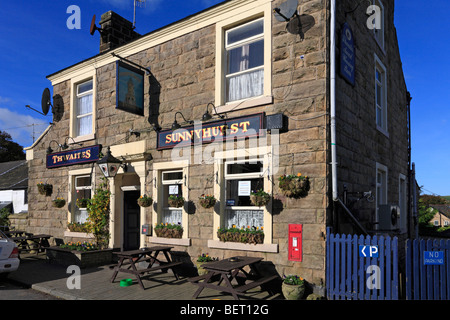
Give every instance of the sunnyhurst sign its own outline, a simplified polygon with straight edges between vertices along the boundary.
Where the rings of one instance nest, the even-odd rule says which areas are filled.
[[[253,115],[211,122],[197,126],[190,126],[178,129],[174,131],[168,130],[158,132],[158,150],[172,148],[178,145],[191,145],[196,142],[205,143],[209,143],[213,142],[217,139],[225,140],[237,138],[246,138],[250,137],[261,136],[265,134],[265,130],[261,130],[263,127],[264,113],[263,113]]]

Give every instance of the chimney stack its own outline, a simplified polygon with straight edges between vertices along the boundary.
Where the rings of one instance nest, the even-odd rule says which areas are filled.
[[[132,22],[129,21],[112,11],[109,11],[101,15],[101,20],[99,23],[102,29],[102,33],[100,39],[100,53],[102,53],[120,46],[137,38],[141,36],[133,30]]]

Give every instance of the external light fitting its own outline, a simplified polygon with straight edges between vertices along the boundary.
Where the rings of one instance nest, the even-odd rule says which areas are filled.
[[[62,150],[65,150],[69,148],[69,145],[67,143],[68,139],[72,139],[73,143],[74,144],[76,144],[80,146],[84,145],[81,143],[76,143],[74,139],[71,137],[66,137],[65,140],[64,144],[61,146]]]
[[[56,140],[51,140],[49,143],[49,145],[47,149],[47,154],[51,154],[53,151],[53,149],[51,147],[51,143],[54,142],[55,142],[61,150],[62,146],[63,145],[59,144]]]
[[[215,113],[219,118],[223,119],[224,117],[225,116],[221,115],[218,114],[214,104],[210,102],[206,107],[206,112],[203,114],[202,119],[203,122],[206,121],[210,120],[212,117],[208,110],[209,105],[212,105]]]
[[[97,163],[103,174],[106,178],[114,178],[116,175],[120,167],[124,167],[123,168],[126,173],[127,169],[127,165],[122,163],[122,161],[116,158],[111,154],[110,147],[108,147],[105,156],[101,159],[97,161]]]
[[[171,128],[172,128],[172,131],[174,131],[180,128],[181,127],[178,123],[176,119],[176,115],[179,114],[181,115],[184,121],[190,123],[188,124],[192,124],[194,123],[191,119],[191,121],[186,120],[184,116],[181,112],[176,112],[175,114],[174,121]]]

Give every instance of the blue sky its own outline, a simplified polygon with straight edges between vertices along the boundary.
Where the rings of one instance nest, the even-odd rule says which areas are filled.
[[[32,145],[33,128],[36,139],[52,119],[50,115],[45,117],[24,107],[28,105],[39,110],[42,92],[47,87],[51,89],[51,85],[46,76],[99,53],[99,36],[97,32],[93,37],[89,33],[90,22],[93,15],[97,15],[97,26],[102,13],[112,10],[131,21],[133,17],[133,0],[57,0],[43,1],[23,0],[21,1],[3,1],[0,10],[0,112],[0,130],[10,133],[14,141],[25,147]],[[428,194],[450,195],[450,149],[448,145],[450,134],[450,13],[450,0],[430,0],[425,3],[421,0],[396,0],[395,21],[406,82],[412,97],[412,159],[415,163],[418,182]],[[145,8],[137,8],[136,22],[137,32],[144,34],[190,15],[222,1],[223,0],[191,0],[187,1],[171,0],[147,0]],[[69,5],[77,5],[81,11],[81,29],[68,29],[66,23],[71,14],[66,12]]]

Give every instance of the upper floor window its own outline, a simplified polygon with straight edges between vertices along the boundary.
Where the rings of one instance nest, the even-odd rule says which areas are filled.
[[[225,38],[226,64],[226,102],[236,101],[263,95],[264,91],[264,19],[260,18],[251,22],[244,24],[226,31]]]
[[[376,124],[378,129],[387,135],[387,82],[386,69],[379,59],[375,56],[375,96],[376,118]]]
[[[83,136],[91,134],[93,131],[93,79],[76,85],[76,136]]]

